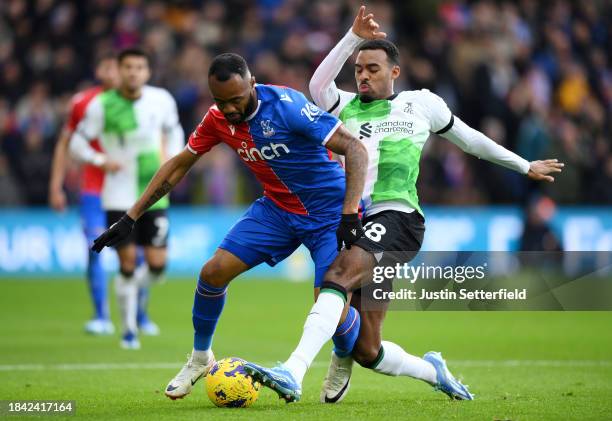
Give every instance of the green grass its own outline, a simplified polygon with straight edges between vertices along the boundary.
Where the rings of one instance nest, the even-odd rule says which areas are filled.
[[[474,402],[452,402],[423,383],[412,379],[385,377],[356,366],[351,390],[345,401],[338,405],[318,404],[319,387],[325,374],[330,347],[325,348],[306,377],[302,402],[290,405],[280,402],[272,391],[262,390],[259,401],[250,409],[218,409],[209,402],[203,390],[203,381],[185,400],[171,401],[164,397],[163,388],[184,361],[191,348],[192,332],[190,315],[194,286],[192,282],[170,282],[153,289],[151,300],[151,316],[162,328],[162,336],[142,338],[143,349],[136,352],[119,350],[117,337],[93,338],[82,333],[82,325],[89,315],[89,303],[84,282],[74,281],[2,281],[0,285],[0,399],[76,399],[77,418],[98,419],[154,420],[253,419],[361,419],[513,419],[612,419],[612,312],[393,312],[388,315],[384,333],[386,339],[399,343],[410,353],[420,355],[432,349],[443,351],[454,373],[463,378],[477,396]],[[235,356],[266,363],[285,359],[297,343],[305,316],[312,302],[310,285],[260,281],[237,281],[230,289],[227,305],[218,327],[213,349],[218,357]],[[76,363],[176,363],[176,368],[83,370],[61,369],[56,365]],[[14,370],[9,365],[49,364],[45,370]]]

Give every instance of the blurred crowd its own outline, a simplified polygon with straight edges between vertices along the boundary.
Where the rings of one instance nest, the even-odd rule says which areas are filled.
[[[423,204],[481,204],[526,203],[534,193],[544,193],[559,203],[612,204],[612,2],[608,0],[570,1],[504,0],[456,1],[371,1],[366,3],[385,32],[400,47],[403,70],[395,90],[427,88],[439,94],[464,121],[529,160],[554,157],[566,162],[566,169],[553,185],[537,186],[517,174],[468,156],[440,137],[429,140],[421,166],[420,193]],[[98,55],[135,45],[143,46],[153,57],[153,84],[168,88],[178,103],[181,121],[186,133],[190,133],[212,102],[207,89],[207,68],[213,56],[229,50],[245,55],[258,82],[287,85],[307,93],[308,81],[317,65],[349,27],[360,3],[353,0],[180,0],[170,1],[118,0],[4,0],[0,2],[0,205],[46,205],[51,156],[73,92],[92,85],[93,66]],[[247,203],[262,192],[230,149],[219,146],[201,160],[183,183],[173,192],[174,203],[203,203],[222,206]],[[342,89],[356,90],[350,63],[342,70],[338,83]],[[78,167],[74,165],[65,187],[74,201],[78,197]]]

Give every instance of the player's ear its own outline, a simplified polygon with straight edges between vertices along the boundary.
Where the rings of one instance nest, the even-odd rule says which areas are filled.
[[[251,88],[255,88],[254,87],[256,83],[256,80],[254,76],[251,76],[250,80],[250,84]]]
[[[396,65],[394,65],[391,72],[391,76],[394,81],[396,79],[400,76],[401,70],[400,71],[400,66]]]

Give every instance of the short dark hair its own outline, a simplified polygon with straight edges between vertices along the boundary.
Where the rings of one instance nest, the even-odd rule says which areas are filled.
[[[399,51],[396,45],[392,42],[385,39],[379,39],[375,40],[367,40],[360,44],[359,51],[368,50],[383,50],[386,54],[389,62],[395,65],[400,65]]]
[[[213,60],[210,66],[208,74],[209,77],[213,75],[221,82],[225,82],[231,78],[232,74],[237,74],[244,78],[246,77],[249,72],[248,66],[244,58],[237,54],[233,53],[224,53],[216,56]]]
[[[95,62],[96,66],[103,62],[107,60],[117,60],[117,55],[114,51],[106,50],[96,55],[96,58]]]
[[[117,58],[120,65],[124,59],[128,57],[141,57],[146,59],[148,65],[150,65],[150,60],[149,56],[142,48],[136,47],[129,47],[131,48],[126,48],[120,51]]]

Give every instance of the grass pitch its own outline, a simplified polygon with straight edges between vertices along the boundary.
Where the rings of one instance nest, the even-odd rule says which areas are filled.
[[[452,402],[423,383],[412,379],[386,377],[356,366],[350,392],[345,401],[337,405],[318,404],[319,389],[326,370],[330,346],[325,348],[305,378],[302,402],[286,406],[270,390],[262,390],[259,401],[249,409],[222,409],[214,407],[205,394],[202,381],[185,400],[170,401],[163,394],[163,388],[184,362],[192,344],[191,310],[194,283],[173,281],[154,288],[151,294],[151,317],[161,326],[162,336],[142,338],[143,350],[125,351],[118,348],[118,337],[90,337],[82,332],[83,322],[89,317],[90,307],[85,284],[81,281],[0,281],[0,400],[76,400],[76,418],[108,420],[300,419],[310,420],[345,419],[486,419],[491,420],[612,419],[612,312],[391,312],[385,324],[384,338],[401,344],[410,354],[421,355],[430,350],[442,351],[455,375],[463,379],[477,396],[474,402]],[[213,348],[217,357],[236,356],[267,364],[286,358],[297,343],[305,316],[312,303],[311,285],[282,282],[238,280],[230,287],[226,308],[218,326]]]

